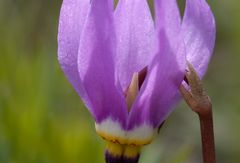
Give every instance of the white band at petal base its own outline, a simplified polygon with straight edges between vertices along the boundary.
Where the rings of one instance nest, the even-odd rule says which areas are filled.
[[[130,130],[124,130],[118,122],[112,120],[111,118],[107,118],[107,119],[103,121],[100,123],[95,123],[96,130],[98,134],[99,135],[104,139],[105,139],[108,141],[114,142],[122,144],[135,145],[139,146],[144,145],[151,143],[157,132],[158,131],[151,126],[146,124],[143,124]]]

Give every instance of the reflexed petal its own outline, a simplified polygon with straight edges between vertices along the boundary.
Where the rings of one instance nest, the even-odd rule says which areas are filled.
[[[82,87],[78,72],[77,63],[77,59],[79,44],[80,39],[84,23],[85,23],[86,18],[88,10],[90,6],[90,0],[64,0],[62,6],[61,10],[59,23],[58,40],[58,59],[61,66],[65,74],[79,95],[85,103],[85,104],[89,106],[90,105],[87,96],[83,87]]]
[[[178,7],[176,0],[156,0],[154,1],[155,7],[156,23],[158,35],[160,31],[164,31],[166,34],[167,39],[171,38],[171,41],[169,41],[171,47],[174,47],[179,45],[175,43],[179,41],[178,40],[177,38],[179,34],[181,29],[180,24],[181,26],[181,19]],[[158,40],[159,42],[159,38],[158,36]],[[161,44],[161,42],[158,43]]]
[[[92,111],[94,116],[97,123],[100,123],[108,118],[111,118],[111,120],[119,122],[123,128],[125,121],[126,123],[127,109],[123,93],[119,91],[115,85],[114,66],[113,57],[115,53],[115,36],[113,20],[113,11],[109,5],[108,0],[92,0],[92,4],[85,24],[80,43],[80,46],[78,56],[78,66],[80,78],[82,79],[82,83],[87,93],[92,105]]]
[[[186,51],[187,59],[194,67],[198,73],[201,78],[202,78],[205,73],[207,69],[208,64],[212,54],[214,45],[215,43],[215,34],[216,30],[214,17],[209,6],[205,0],[187,0],[185,12],[183,22],[183,35],[186,46]]]
[[[117,40],[117,55],[115,59],[116,64],[115,66],[117,70],[116,72],[120,81],[120,83],[124,91],[127,88],[131,81],[133,73],[139,71],[149,64],[149,62],[152,58],[153,54],[154,30],[154,25],[149,8],[146,0],[120,0],[116,9],[115,13],[115,17]]]
[[[184,76],[185,64],[185,54],[183,42],[179,34],[180,32],[180,17],[178,8],[177,4],[175,0],[159,0],[155,2],[156,8],[156,13],[158,45],[158,49],[156,54],[149,68],[148,74],[139,95],[137,100],[132,109],[130,113],[129,128],[133,128],[137,126],[140,126],[145,123],[155,128],[163,122],[172,110],[172,105],[177,101],[178,97],[178,89],[182,81]]]

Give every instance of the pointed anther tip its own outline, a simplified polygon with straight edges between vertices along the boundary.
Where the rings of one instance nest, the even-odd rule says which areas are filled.
[[[140,155],[141,146],[129,145],[124,145],[117,143],[107,142],[107,148],[105,152],[105,157],[106,163],[138,163],[138,162]]]
[[[195,112],[199,114],[206,114],[210,111],[211,111],[212,106],[211,101],[209,97],[205,92],[201,81],[197,73],[191,63],[187,61],[188,69],[186,72],[185,79],[186,82],[190,88],[191,89],[184,88],[186,87],[182,84],[179,89],[184,99],[191,109]]]

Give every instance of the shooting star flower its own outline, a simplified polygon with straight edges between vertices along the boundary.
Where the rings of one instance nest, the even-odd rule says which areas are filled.
[[[214,46],[215,36],[215,24],[213,15],[206,1],[204,0],[187,0],[183,20],[181,18],[176,0],[155,0],[155,24],[151,15],[147,0],[119,0],[116,9],[114,9],[112,0],[64,0],[62,6],[59,23],[58,46],[58,58],[61,66],[65,74],[83,101],[95,120],[95,125],[97,133],[109,143],[106,152],[106,161],[110,163],[116,161],[123,162],[137,162],[141,146],[148,144],[152,141],[157,132],[159,125],[166,119],[173,109],[173,105],[179,101],[179,87],[183,81],[186,67],[186,59],[192,64],[201,77],[205,74],[212,52]]]

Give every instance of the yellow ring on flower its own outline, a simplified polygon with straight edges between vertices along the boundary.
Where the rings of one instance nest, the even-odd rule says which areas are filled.
[[[115,137],[117,136],[111,136],[103,132],[99,131],[97,131],[97,134],[105,140],[113,143],[119,143],[117,144],[127,145],[140,146],[147,145],[151,143],[153,139],[153,136],[151,139],[141,140],[133,140],[125,138]]]

